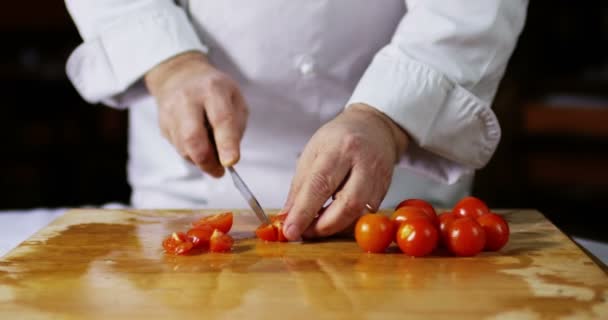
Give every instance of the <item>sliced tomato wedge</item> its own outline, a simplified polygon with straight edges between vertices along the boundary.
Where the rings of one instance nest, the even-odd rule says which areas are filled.
[[[276,229],[277,237],[277,241],[282,242],[287,242],[288,240],[285,236],[283,232],[283,225],[284,225],[283,221],[279,220],[276,220],[272,222],[273,227]]]
[[[224,233],[216,228],[211,236],[209,244],[209,248],[210,252],[227,252],[231,250],[234,242],[233,238],[229,235]]]
[[[259,239],[270,242],[277,242],[275,241],[283,242],[287,242],[288,240],[283,233],[283,225],[287,215],[287,213],[277,215],[269,216],[270,224],[261,224],[256,230],[256,235]]]
[[[162,244],[165,251],[170,254],[180,255],[186,253],[192,249],[194,245],[186,234],[182,232],[174,232],[168,237],[164,240]]]
[[[211,226],[207,225],[199,225],[199,226],[191,229],[187,232],[187,236],[194,246],[196,248],[201,248],[209,245],[209,242],[214,230]]]
[[[266,241],[271,242],[277,241],[277,231],[274,225],[272,224],[262,224],[257,228],[255,232],[257,237],[262,240]]]
[[[214,214],[216,215],[206,216],[201,218],[197,221],[193,223],[193,227],[197,228],[204,225],[207,225],[214,229],[216,229],[224,233],[228,233],[232,227],[233,221],[233,212],[223,212],[225,213]]]

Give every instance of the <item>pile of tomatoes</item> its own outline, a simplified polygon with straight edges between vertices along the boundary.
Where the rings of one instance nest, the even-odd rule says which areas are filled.
[[[465,197],[458,202],[452,210],[438,215],[432,205],[425,200],[417,199],[407,199],[399,204],[390,218],[380,214],[365,214],[358,220],[355,230],[355,238],[358,244],[364,251],[372,253],[383,253],[394,240],[402,252],[411,256],[420,257],[431,254],[438,246],[442,245],[451,253],[457,256],[473,256],[484,250],[491,251],[499,251],[509,240],[509,227],[507,223],[501,216],[491,212],[483,201],[474,197]]]
[[[161,243],[166,253],[177,255],[181,255],[204,252],[226,252],[231,251],[234,241],[232,237],[227,234],[231,229],[233,222],[233,212],[227,212],[203,217],[192,223],[192,228],[185,232],[174,232]]]

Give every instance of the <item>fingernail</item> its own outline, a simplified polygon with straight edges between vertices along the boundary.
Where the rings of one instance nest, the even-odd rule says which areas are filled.
[[[237,158],[237,154],[235,150],[231,149],[224,149],[220,150],[220,156],[219,154],[221,164],[225,167],[234,165],[238,159]]]
[[[294,224],[290,224],[285,227],[284,234],[289,240],[293,240],[298,238],[299,236],[297,228]]]

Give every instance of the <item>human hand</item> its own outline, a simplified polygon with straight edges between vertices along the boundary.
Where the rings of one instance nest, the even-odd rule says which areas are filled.
[[[296,240],[302,237],[323,237],[338,233],[353,223],[366,209],[367,204],[373,209],[378,208],[390,185],[394,165],[405,150],[409,140],[406,132],[380,111],[363,104],[355,104],[345,109],[342,113],[319,129],[307,144],[299,160],[284,209],[288,214],[285,222],[284,233],[289,240]],[[334,195],[334,200],[317,219],[317,215],[326,201]]]
[[[148,89],[157,102],[159,123],[163,136],[173,144],[179,154],[212,176],[219,177],[223,175],[225,166],[230,166],[238,162],[240,155],[240,144],[246,125],[248,109],[236,82],[212,66],[203,54],[198,52],[187,52],[174,57],[156,66],[147,73],[144,80]]]

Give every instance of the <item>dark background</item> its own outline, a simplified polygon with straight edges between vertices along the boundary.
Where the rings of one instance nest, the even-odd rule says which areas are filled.
[[[567,233],[607,241],[608,233],[604,231],[608,192],[608,5],[599,1],[533,0],[530,5],[527,24],[497,95],[494,108],[503,127],[503,139],[492,162],[477,175],[474,193],[495,208],[526,207],[538,208]],[[90,106],[80,98],[65,76],[64,68],[67,57],[81,41],[65,9],[63,1],[54,0],[20,2],[13,1],[3,5],[0,15],[0,90],[2,101],[2,116],[0,120],[0,142],[3,151],[0,160],[0,209],[94,205],[117,201],[128,204],[130,191],[126,181],[126,137],[127,113],[100,106]]]

